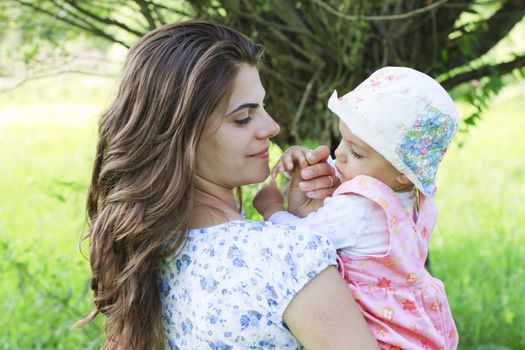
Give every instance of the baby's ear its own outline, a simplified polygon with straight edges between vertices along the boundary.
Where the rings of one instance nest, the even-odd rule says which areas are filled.
[[[396,181],[404,185],[412,184],[410,180],[409,180],[407,176],[400,174],[400,175],[396,177]]]

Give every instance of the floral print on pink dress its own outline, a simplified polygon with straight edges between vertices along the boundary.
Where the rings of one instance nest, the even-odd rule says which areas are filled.
[[[387,185],[374,178],[362,175],[344,183],[334,192],[334,196],[341,195],[358,195],[371,199],[383,208],[387,217],[390,250],[385,256],[359,256],[339,255],[340,270],[347,281],[350,289],[364,316],[382,349],[426,349],[445,350],[456,349],[458,344],[458,336],[442,282],[429,274],[425,269],[424,264],[428,251],[429,238],[435,223],[437,212],[432,197],[421,195],[420,209],[415,223],[412,216],[400,199]]]

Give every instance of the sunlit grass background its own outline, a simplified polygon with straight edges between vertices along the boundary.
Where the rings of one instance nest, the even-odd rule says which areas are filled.
[[[79,253],[78,242],[85,224],[84,206],[96,141],[96,121],[103,109],[109,102],[114,90],[113,80],[78,76],[62,76],[29,83],[11,92],[0,94],[0,311],[0,349],[88,349],[100,347],[102,321],[76,331],[70,325],[91,310],[88,263]],[[466,135],[461,135],[465,145],[461,148],[453,145],[445,158],[439,175],[438,202],[440,213],[436,230],[432,238],[431,257],[433,273],[444,281],[460,334],[460,349],[477,349],[484,344],[499,344],[514,349],[525,349],[525,308],[523,302],[525,291],[525,88],[523,84],[507,88],[485,114],[482,121]],[[247,202],[255,191],[253,187],[245,190],[244,197]],[[253,215],[253,208],[246,202],[247,215]],[[469,107],[460,106],[464,115]]]

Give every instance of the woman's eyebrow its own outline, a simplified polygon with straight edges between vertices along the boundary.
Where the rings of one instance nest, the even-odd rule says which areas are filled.
[[[247,108],[251,109],[255,109],[258,108],[259,104],[257,103],[244,103],[239,106],[232,111],[226,114],[226,116],[232,115],[233,114],[239,111]]]

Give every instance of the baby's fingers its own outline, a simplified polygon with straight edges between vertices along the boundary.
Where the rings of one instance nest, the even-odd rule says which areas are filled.
[[[291,148],[285,152],[284,156],[287,167],[286,170],[291,171],[293,170],[295,166],[300,164],[306,160],[305,155],[305,154],[308,150],[307,148],[300,146],[296,146],[292,148]]]
[[[278,173],[281,173],[286,171],[283,159],[283,157],[281,157],[274,166],[271,173],[272,177],[272,179],[275,179],[277,177]]]
[[[286,172],[287,171],[292,171],[294,168],[294,160],[295,156],[293,152],[285,152],[287,153],[283,154],[283,160]]]
[[[306,161],[305,153],[308,149],[302,146],[292,146],[284,152],[272,170],[272,177],[275,178],[279,172],[286,172],[290,173],[294,170],[295,166],[296,166]]]

